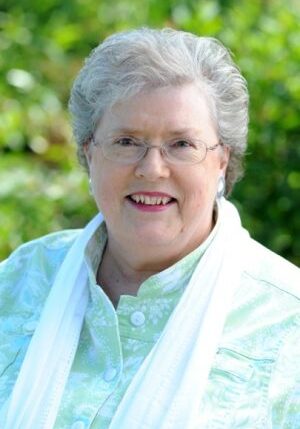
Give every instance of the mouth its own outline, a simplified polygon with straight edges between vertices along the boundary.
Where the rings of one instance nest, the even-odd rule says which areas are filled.
[[[172,204],[176,202],[176,199],[166,194],[154,192],[148,192],[146,193],[135,193],[131,194],[126,197],[129,202],[138,208],[161,209],[166,208]]]

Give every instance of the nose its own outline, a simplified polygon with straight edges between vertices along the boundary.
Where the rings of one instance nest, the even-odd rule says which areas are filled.
[[[153,146],[149,148],[145,155],[137,164],[135,169],[135,173],[136,177],[143,178],[149,181],[155,181],[162,178],[168,178],[170,175],[170,171],[168,163],[164,159],[159,146]]]

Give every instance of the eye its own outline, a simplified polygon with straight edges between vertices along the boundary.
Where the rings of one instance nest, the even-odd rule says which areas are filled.
[[[118,145],[124,147],[128,147],[137,146],[138,144],[138,142],[132,138],[130,137],[123,137],[119,138],[113,142],[114,145]]]
[[[170,143],[170,147],[173,149],[190,149],[195,148],[195,145],[190,141],[184,139],[181,139],[174,141]]]

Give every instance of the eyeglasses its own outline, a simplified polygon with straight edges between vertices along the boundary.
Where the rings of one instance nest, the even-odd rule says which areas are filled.
[[[223,144],[219,142],[210,147],[200,140],[194,141],[183,139],[175,139],[158,146],[149,144],[143,140],[131,137],[120,137],[113,140],[106,140],[100,144],[104,157],[112,161],[123,164],[131,164],[139,162],[147,153],[150,149],[159,149],[161,154],[169,163],[178,164],[192,164],[201,163],[206,157],[208,151],[212,151]],[[97,145],[93,137],[91,140],[94,145]]]

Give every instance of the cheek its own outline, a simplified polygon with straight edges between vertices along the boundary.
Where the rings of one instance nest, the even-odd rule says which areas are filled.
[[[189,176],[190,180],[186,180],[185,187],[186,191],[184,197],[184,202],[183,206],[190,209],[194,208],[195,209],[201,208],[203,210],[208,209],[209,211],[214,204],[217,186],[217,175],[212,175],[203,167],[202,171]]]
[[[98,164],[96,167],[96,164],[91,172],[92,181],[93,185],[93,193],[98,207],[103,213],[107,213],[116,210],[124,194],[124,184],[125,180],[119,169],[115,169],[110,166]]]
[[[95,201],[100,211],[104,211],[103,210],[107,203],[108,197],[106,194],[109,190],[107,185],[111,182],[108,180],[106,185],[104,187],[105,181],[103,175],[103,171],[102,171],[98,168],[96,163],[94,163],[91,167],[90,172],[92,187],[92,193]]]
[[[98,177],[96,182],[95,180],[94,185],[94,195],[98,205],[100,205],[103,210],[107,207],[110,207],[113,203],[115,199],[115,197],[114,199],[116,193],[114,189],[114,185],[110,182],[108,177],[105,181],[103,178]]]

